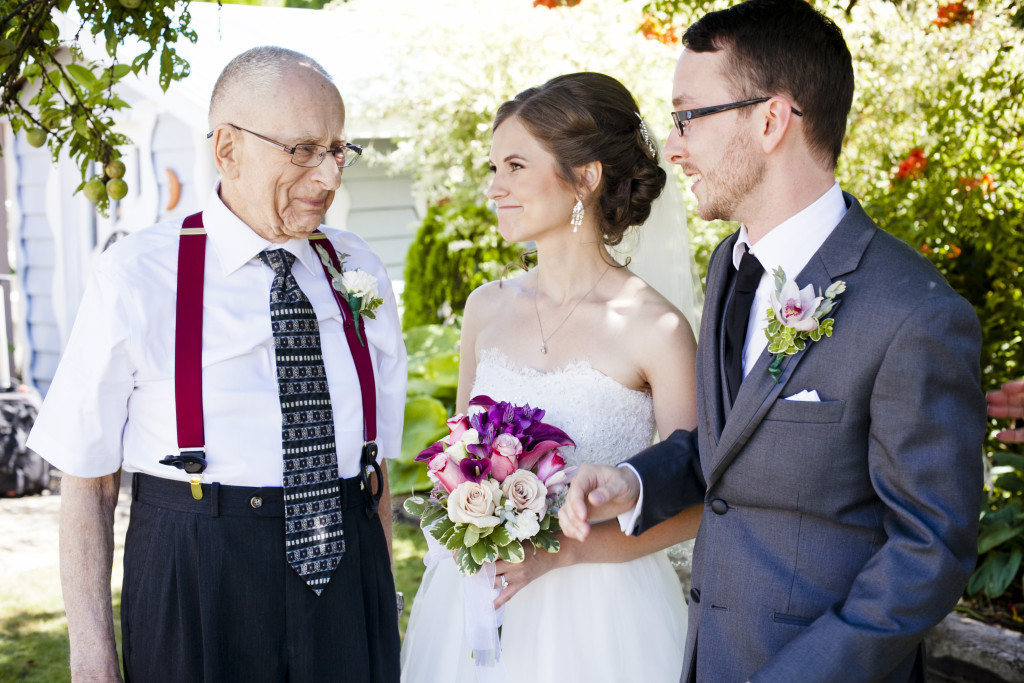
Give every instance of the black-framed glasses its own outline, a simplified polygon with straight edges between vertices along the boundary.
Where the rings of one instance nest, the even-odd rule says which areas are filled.
[[[318,167],[329,152],[334,158],[338,168],[346,168],[355,164],[359,159],[363,151],[362,147],[353,143],[345,143],[337,147],[331,148],[316,144],[301,144],[291,147],[260,134],[230,123],[224,125],[229,125],[239,130],[253,135],[266,143],[291,155],[291,163],[300,167],[309,168]],[[212,130],[206,135],[209,139],[213,134]]]
[[[686,125],[690,120],[718,113],[765,102],[771,99],[771,97],[763,97],[735,102],[727,104],[713,106],[688,110],[675,111],[671,114],[674,122],[681,136],[685,136],[685,129]],[[802,112],[791,106],[791,111],[798,116],[803,116]]]

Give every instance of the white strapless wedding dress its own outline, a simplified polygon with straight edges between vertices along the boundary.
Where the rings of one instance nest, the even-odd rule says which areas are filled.
[[[506,605],[501,633],[502,655],[510,683],[595,683],[612,682],[675,683],[680,679],[686,631],[686,607],[677,575],[663,551],[623,563],[580,564],[550,571],[525,587]],[[546,410],[544,421],[562,429],[577,443],[576,449],[562,449],[570,465],[593,463],[614,465],[650,445],[655,430],[651,396],[625,387],[582,361],[548,373],[513,364],[498,350],[487,350],[479,357],[473,393],[520,405],[525,404]],[[413,606],[402,652],[402,681],[406,683],[475,683],[476,677],[468,646],[464,643],[463,590],[453,559],[446,557],[426,570]]]

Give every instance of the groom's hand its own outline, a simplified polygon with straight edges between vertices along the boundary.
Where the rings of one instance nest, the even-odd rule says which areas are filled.
[[[590,522],[598,522],[613,518],[635,506],[640,493],[640,483],[634,472],[628,468],[593,465],[584,465],[579,468],[569,487],[566,500],[558,514],[560,526],[563,533],[582,542],[590,532]]]

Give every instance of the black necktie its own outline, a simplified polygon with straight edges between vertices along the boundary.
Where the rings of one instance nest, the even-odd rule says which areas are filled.
[[[285,507],[286,560],[318,595],[325,588],[345,549],[333,415],[325,369],[323,362],[317,318],[310,303],[299,287],[291,271],[295,255],[283,249],[261,252],[258,258],[275,272],[270,294],[270,308],[282,418],[283,476]]]
[[[763,274],[764,270],[758,259],[745,250],[737,273],[733,283],[733,293],[729,307],[726,313],[725,328],[724,361],[731,401],[735,402],[743,378],[742,361],[749,316],[755,292]]]

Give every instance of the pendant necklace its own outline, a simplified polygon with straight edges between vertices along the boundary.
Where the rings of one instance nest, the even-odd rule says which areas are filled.
[[[612,266],[608,265],[592,286],[572,307],[569,312],[558,326],[549,335],[545,336],[542,325],[537,302],[537,295],[539,291],[539,270],[537,277],[538,280],[534,295],[534,305],[542,342],[540,349],[542,354],[548,354],[547,342],[555,336],[573,314],[578,306],[595,290],[597,286],[611,267]]]

